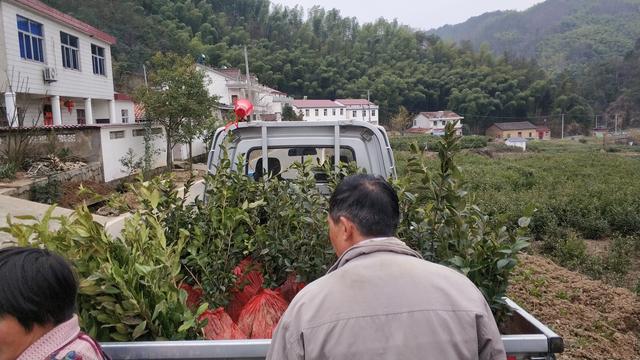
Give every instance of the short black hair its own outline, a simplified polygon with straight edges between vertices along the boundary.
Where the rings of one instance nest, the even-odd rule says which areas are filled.
[[[62,257],[50,251],[36,248],[16,247],[0,248],[0,318],[7,315],[14,316],[27,331],[31,331],[34,325],[45,325],[52,324],[56,326],[71,319],[76,309],[76,297],[78,290],[78,280],[70,264]]]
[[[386,237],[395,235],[399,221],[399,203],[397,193],[385,179],[379,176],[360,174],[346,177],[336,188],[329,201],[329,215],[335,223],[342,216],[352,221],[363,235],[369,237]]]

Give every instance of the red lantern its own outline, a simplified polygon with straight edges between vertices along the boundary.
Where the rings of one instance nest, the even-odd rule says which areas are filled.
[[[237,99],[234,104],[234,111],[236,115],[236,119],[235,122],[231,122],[226,125],[225,130],[235,123],[236,127],[237,127],[239,121],[243,120],[251,115],[253,111],[253,104],[247,99]]]
[[[245,99],[241,99],[237,100],[234,106],[234,111],[236,115],[236,122],[242,120],[247,117],[251,115],[253,111],[253,106],[251,102],[249,100]]]
[[[73,108],[75,107],[75,103],[71,100],[66,100],[63,104],[67,109],[69,113],[71,113]]]

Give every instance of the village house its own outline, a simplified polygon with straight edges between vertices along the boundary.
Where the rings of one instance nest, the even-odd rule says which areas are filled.
[[[111,46],[117,41],[114,37],[36,0],[0,0],[0,94],[0,126],[50,126],[116,123],[133,121],[133,103],[124,95],[114,93],[111,57]]]
[[[439,111],[435,112],[420,112],[413,120],[412,127],[407,131],[411,133],[419,133],[436,135],[440,136],[444,134],[446,125],[450,123],[455,123],[454,127],[457,135],[462,135],[462,120],[465,118],[453,112],[449,111]]]
[[[538,130],[537,126],[527,121],[520,122],[513,122],[495,123],[488,128],[485,133],[488,136],[497,139],[521,138],[530,139],[534,139],[539,136]],[[542,130],[543,137],[547,134],[550,138],[550,132],[546,131],[544,127]]]
[[[257,77],[252,75],[248,78],[237,68],[214,68],[201,64],[197,64],[198,69],[204,73],[207,84],[206,84],[209,94],[218,98],[221,110],[230,110],[238,99],[248,99],[254,105],[254,110],[250,120],[277,121],[281,121],[283,109],[286,104],[291,104],[292,100],[287,94],[264,85],[260,84]]]
[[[352,120],[357,120],[369,122],[376,125],[378,124],[378,111],[379,107],[373,103],[365,99],[336,99],[335,101],[323,99],[300,99],[293,101],[292,105],[293,109],[296,114],[302,114],[304,121]]]
[[[377,125],[379,123],[378,119],[379,107],[375,104],[366,99],[336,99],[335,102],[340,105],[344,106],[346,113],[346,118],[349,119],[365,121]]]

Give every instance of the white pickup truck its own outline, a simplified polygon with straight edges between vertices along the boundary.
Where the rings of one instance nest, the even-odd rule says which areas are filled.
[[[209,171],[213,174],[222,157],[221,145],[226,144],[229,158],[234,159],[243,154],[247,160],[243,164],[233,163],[232,168],[258,180],[267,172],[280,173],[282,178],[292,177],[296,174],[287,170],[293,162],[312,158],[319,166],[328,161],[338,166],[339,161],[348,162],[355,161],[358,167],[366,169],[367,173],[391,177],[396,177],[395,161],[385,129],[360,121],[324,121],[320,122],[259,122],[243,123],[226,130],[222,128],[215,133],[208,161]],[[271,340],[203,340],[199,341],[167,341],[108,343],[103,344],[105,351],[114,359],[227,359],[231,360],[250,359],[265,359]],[[564,351],[563,339],[512,301],[506,297],[507,304],[514,310],[507,327],[513,332],[502,336],[509,360],[530,360],[555,359],[555,354]],[[315,179],[321,187],[326,178],[322,172],[318,172]]]

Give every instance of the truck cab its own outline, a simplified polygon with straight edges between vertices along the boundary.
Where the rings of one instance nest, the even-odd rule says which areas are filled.
[[[336,167],[341,163],[354,163],[368,173],[387,177],[396,177],[396,170],[392,152],[385,129],[362,121],[346,121],[290,122],[244,122],[227,129],[221,128],[216,131],[208,159],[208,169],[213,175],[223,156],[222,147],[226,147],[229,159],[233,161],[232,170],[240,171],[257,180],[263,177],[263,174],[270,173],[285,179],[291,179],[298,175],[292,167],[293,163],[311,161],[316,169],[316,182],[321,183],[326,182],[326,177],[320,170],[327,162]],[[239,155],[243,155],[244,163],[238,163]]]

